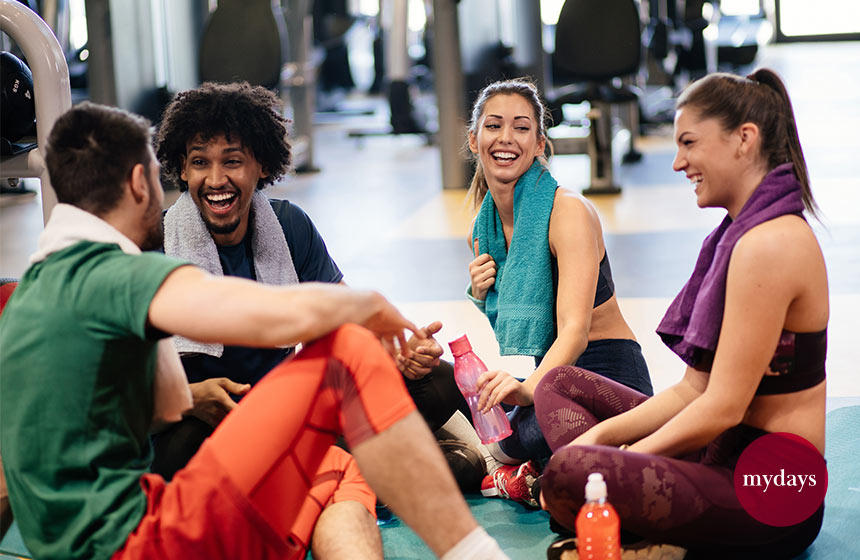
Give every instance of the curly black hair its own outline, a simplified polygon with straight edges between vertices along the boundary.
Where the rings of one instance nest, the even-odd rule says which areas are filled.
[[[187,190],[187,185],[180,177],[188,141],[199,137],[205,142],[223,133],[229,142],[235,135],[269,175],[260,179],[256,188],[261,189],[281,178],[288,172],[291,162],[291,147],[287,140],[287,126],[290,121],[281,114],[282,104],[276,94],[265,88],[251,85],[246,82],[230,83],[205,82],[199,88],[178,93],[165,110],[156,136],[156,155],[162,167],[162,176],[179,187],[181,191]]]

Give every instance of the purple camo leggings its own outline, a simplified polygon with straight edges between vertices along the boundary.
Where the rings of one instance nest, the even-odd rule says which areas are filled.
[[[772,527],[759,522],[747,514],[736,497],[733,482],[733,470],[743,449],[766,431],[741,424],[722,433],[705,448],[682,459],[624,451],[608,446],[573,446],[567,444],[600,421],[630,409],[650,398],[630,388],[589,371],[571,366],[560,366],[548,372],[537,386],[535,393],[536,415],[547,442],[554,453],[542,474],[541,491],[549,511],[560,524],[573,530],[576,516],[584,501],[584,487],[589,473],[601,471],[607,483],[609,500],[618,512],[624,529],[651,541],[675,544],[689,549],[687,558],[791,558],[805,550],[818,534],[823,516],[823,506],[805,522],[789,527]]]

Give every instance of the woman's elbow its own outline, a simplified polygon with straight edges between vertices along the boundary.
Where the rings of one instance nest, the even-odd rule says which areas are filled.
[[[588,337],[589,331],[586,326],[579,324],[572,324],[564,326],[560,326],[556,340],[563,341],[563,346],[569,350],[572,356],[571,363],[576,361],[581,353],[585,350],[588,344]]]
[[[707,408],[710,412],[710,419],[720,427],[720,432],[738,425],[744,420],[746,414],[747,406],[740,406],[737,400],[731,401],[721,401],[708,397],[706,393],[702,396],[709,405]]]

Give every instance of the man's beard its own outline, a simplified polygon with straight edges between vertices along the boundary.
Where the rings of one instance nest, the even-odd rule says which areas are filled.
[[[155,195],[155,188],[147,177],[146,179],[150,192],[150,203],[143,218],[144,223],[146,230],[146,234],[142,242],[140,247],[142,251],[158,250],[163,247],[164,237],[162,219],[162,209]]]
[[[242,218],[237,218],[234,222],[223,225],[213,224],[201,211],[201,216],[208,230],[214,234],[229,234],[234,232],[239,226]]]

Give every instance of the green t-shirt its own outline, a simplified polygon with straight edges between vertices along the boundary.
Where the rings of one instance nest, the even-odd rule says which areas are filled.
[[[28,269],[0,317],[0,447],[13,510],[26,545],[36,558],[109,558],[123,543],[145,513],[146,500],[138,481],[148,469],[151,455],[148,433],[153,413],[153,389],[157,341],[166,335],[147,327],[148,305],[166,277],[184,262],[154,253],[127,255],[117,245],[84,241],[49,256]]]

